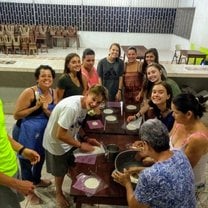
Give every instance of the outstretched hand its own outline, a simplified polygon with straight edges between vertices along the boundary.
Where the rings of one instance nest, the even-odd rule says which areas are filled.
[[[128,123],[135,120],[136,119],[134,115],[133,116],[129,116],[127,117],[127,121]]]
[[[116,171],[112,173],[112,176],[114,180],[115,181],[123,186],[125,186],[130,183],[131,183],[130,176],[129,172],[128,172],[125,168],[123,173],[118,171]]]
[[[20,180],[16,179],[16,182],[14,184],[14,189],[16,189],[16,190],[24,195],[28,195],[34,192],[35,186],[31,181],[24,180]]]
[[[31,149],[27,148],[25,148],[22,154],[23,157],[29,160],[30,160],[31,164],[33,165],[39,162],[40,160],[40,155],[35,151]]]
[[[82,142],[81,145],[80,149],[82,153],[83,152],[92,152],[94,149],[93,145],[89,144],[91,143],[86,142]]]
[[[96,146],[100,147],[102,145],[94,138],[88,138],[87,141],[88,143],[94,146]]]

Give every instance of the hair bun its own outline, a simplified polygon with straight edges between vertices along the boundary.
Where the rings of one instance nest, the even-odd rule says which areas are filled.
[[[196,96],[196,100],[197,99],[199,103],[203,104],[204,103],[208,100],[208,94],[204,95],[202,95]]]

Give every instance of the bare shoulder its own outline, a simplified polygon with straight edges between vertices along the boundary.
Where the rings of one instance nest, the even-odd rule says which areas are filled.
[[[203,130],[197,132],[193,134],[192,135],[189,141],[189,145],[194,147],[198,149],[198,148],[202,150],[203,149],[207,151],[208,151],[208,131],[205,127],[205,129],[201,129]]]

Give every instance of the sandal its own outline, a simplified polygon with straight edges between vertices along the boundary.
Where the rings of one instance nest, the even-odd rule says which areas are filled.
[[[40,183],[36,184],[36,187],[44,187],[42,188],[50,186],[52,183],[50,180],[44,179],[46,180],[41,180]]]

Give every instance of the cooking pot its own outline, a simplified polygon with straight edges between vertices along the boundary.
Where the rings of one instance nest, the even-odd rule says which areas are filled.
[[[114,162],[115,159],[119,152],[119,147],[115,144],[109,144],[106,146],[105,155],[108,162]]]
[[[115,161],[115,166],[116,170],[121,171],[119,172],[123,172],[124,167],[125,168],[128,169],[130,167],[138,167],[143,166],[141,162],[137,160],[136,159],[135,157],[138,151],[136,150],[126,150],[121,152],[116,156]]]

